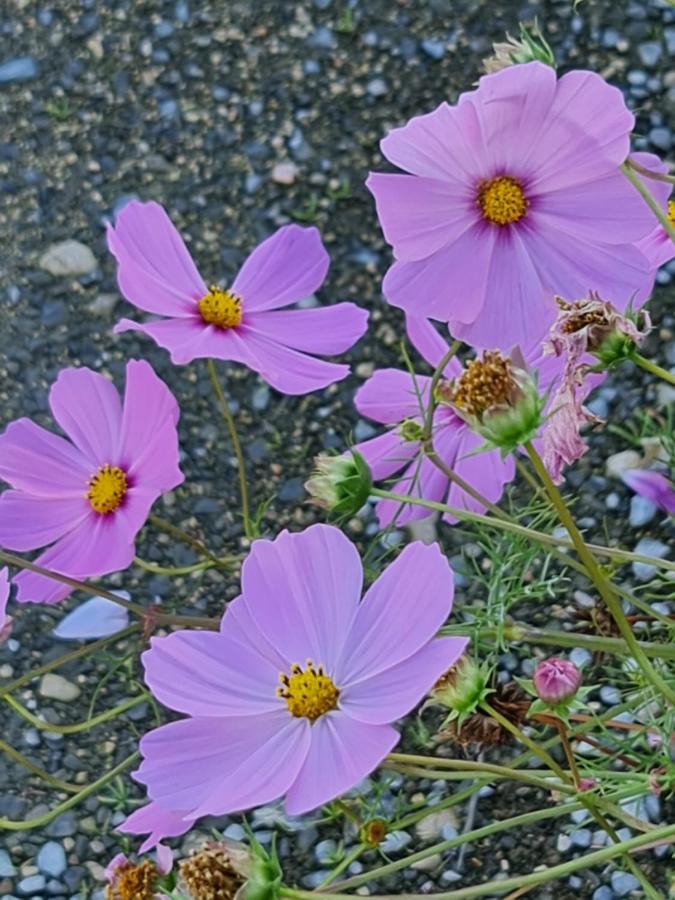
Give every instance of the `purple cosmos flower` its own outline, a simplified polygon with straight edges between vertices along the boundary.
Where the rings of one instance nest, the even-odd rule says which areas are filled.
[[[143,762],[134,776],[147,787],[152,803],[124,824],[124,831],[154,832],[146,847],[165,833],[160,817],[182,816],[185,831],[197,818],[244,810],[283,797],[290,816],[310,811],[351,789],[377,766],[400,739],[391,723],[408,713],[466,648],[466,638],[435,638],[452,607],[453,574],[437,545],[412,544],[385,570],[360,601],[363,573],[357,550],[335,526],[315,525],[298,534],[281,533],[274,541],[256,540],[242,568],[242,594],[229,605],[218,633],[183,630],[151,641],[151,649],[143,655],[146,682],[159,702],[190,717],[155,729],[140,741]]]
[[[183,241],[164,209],[156,203],[131,202],[118,214],[115,226],[108,225],[108,244],[118,263],[118,284],[123,295],[139,309],[166,317],[143,325],[123,318],[114,331],[142,330],[170,353],[174,364],[184,364],[198,358],[218,358],[243,363],[283,394],[301,394],[322,388],[347,376],[350,366],[319,360],[307,354],[335,355],[346,351],[365,333],[368,314],[350,302],[319,309],[280,310],[314,293],[324,280],[330,262],[317,229],[289,225],[281,228],[252,251],[229,288],[205,285]]]
[[[581,672],[573,662],[562,658],[553,657],[542,661],[537,666],[533,675],[533,684],[539,698],[549,705],[556,705],[570,699],[577,693],[582,681]]]
[[[392,131],[381,143],[383,155],[409,174],[371,174],[367,183],[376,200],[379,220],[397,260],[385,277],[383,288],[387,300],[413,314],[449,322],[452,334],[475,347],[508,349],[514,345],[529,346],[541,340],[555,317],[554,295],[583,296],[590,287],[627,304],[632,295],[643,301],[653,285],[654,269],[635,244],[654,230],[653,214],[618,168],[629,154],[629,135],[635,122],[618,90],[590,71],[572,71],[558,80],[553,69],[537,61],[515,66],[481,78],[478,89],[461,95],[455,107],[443,102],[436,110]],[[670,186],[652,181],[649,188],[664,206]]]
[[[370,467],[374,481],[388,479],[404,470],[400,479],[391,490],[395,492],[434,501],[445,501],[451,506],[482,512],[484,507],[452,482],[426,457],[420,458],[420,439],[431,380],[428,376],[413,376],[407,371],[392,369],[377,370],[356,393],[355,404],[361,416],[391,427],[383,434],[355,445],[354,449],[363,456]],[[498,450],[474,453],[484,442],[451,407],[441,401],[435,408],[433,427],[434,447],[441,460],[490,501],[498,502],[504,487],[516,475],[513,457],[502,459]],[[406,324],[409,339],[429,365],[435,369],[448,350],[448,345],[429,321],[408,316]],[[400,504],[390,500],[380,500],[376,508],[379,524],[384,527],[396,519],[397,525],[429,516],[430,510],[408,504],[401,511]],[[445,383],[462,375],[462,365],[454,357],[443,372]],[[454,525],[456,519],[446,514],[443,519]],[[443,392],[444,384],[441,380],[439,394]]]
[[[14,488],[0,495],[0,546],[23,552],[51,545],[35,562],[47,569],[79,579],[98,576],[127,568],[133,560],[135,536],[146,521],[151,506],[160,495],[182,483],[177,436],[178,406],[172,394],[146,361],[128,361],[124,400],[109,380],[87,368],[62,370],[50,391],[49,402],[53,416],[69,441],[23,418],[11,423],[0,437],[0,476]],[[15,577],[19,602],[56,603],[68,595],[72,589],[46,577],[25,570]]]
[[[10,592],[10,586],[8,569],[6,568],[0,570],[0,646],[10,636],[12,628],[13,618],[7,615],[7,604]]]
[[[671,516],[675,516],[675,488],[668,478],[658,472],[641,469],[633,469],[621,472],[621,477],[625,484],[642,497],[649,500]]]

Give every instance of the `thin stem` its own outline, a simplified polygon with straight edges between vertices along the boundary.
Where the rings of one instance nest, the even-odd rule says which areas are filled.
[[[181,567],[166,567],[153,563],[147,562],[136,556],[134,558],[134,564],[145,571],[155,574],[166,575],[184,575],[212,568],[217,564],[210,560],[205,560],[195,564]]]
[[[348,854],[332,869],[321,883],[317,889],[319,891],[328,886],[353,862],[368,848],[365,844],[359,844]]]
[[[39,766],[28,759],[0,738],[0,750],[20,765],[32,772],[38,777],[55,789],[69,793],[76,793],[81,790],[81,786],[77,786],[61,780],[51,775]]]
[[[237,461],[244,530],[246,537],[251,539],[255,536],[250,517],[248,490],[244,458],[235,423],[226,398],[218,377],[213,359],[207,359],[207,365],[209,374],[214,391],[229,434]]]
[[[620,168],[622,172],[640,194],[654,214],[672,241],[675,242],[675,229],[670,222],[668,217],[652,194],[642,182],[634,170],[634,166],[627,162],[623,162]]]
[[[577,782],[573,774],[571,778],[569,774],[565,772],[547,751],[541,747],[514,724],[484,701],[481,705],[487,714],[500,724],[502,727],[523,744],[535,755],[539,757],[552,771],[555,775],[563,781],[568,781]]]
[[[631,360],[638,366],[672,385],[675,385],[675,375],[657,364],[644,357],[636,351],[631,356]]]
[[[542,545],[552,547],[562,547],[573,549],[573,543],[521,525],[517,523],[490,517],[444,504],[373,487],[371,491],[371,497],[389,499],[399,503],[410,504],[452,515],[460,520],[480,524],[527,538]],[[586,548],[593,553],[623,562],[641,562],[671,571],[675,571],[675,562],[619,549],[589,543]]]
[[[441,459],[433,447],[433,438],[430,438],[431,447],[424,450],[430,462],[444,474],[445,474],[449,481],[453,482],[464,492],[475,499],[483,506],[499,518],[510,521],[511,517],[498,506],[486,498]]]
[[[636,162],[631,156],[626,161],[631,168],[645,177],[655,180],[671,184],[675,184],[675,175],[653,171]]]
[[[422,809],[401,818],[390,823],[391,830],[401,830],[406,828],[441,810],[457,805],[465,800],[469,799],[484,786],[489,783],[489,778],[477,782],[464,790],[456,792],[444,800],[440,801],[432,806],[426,806]]]
[[[529,874],[501,880],[496,880],[453,891],[434,894],[434,900],[460,900],[492,894],[500,894],[506,891],[562,878],[576,871],[605,863],[625,853],[629,853],[657,845],[672,843],[675,839],[675,825],[670,824],[596,851],[555,866],[545,868]],[[316,900],[316,894],[312,892],[282,887],[279,894],[292,900]],[[401,894],[397,895],[371,895],[371,900],[418,900],[427,895],[415,894]],[[539,811],[538,819],[549,818],[561,811],[558,807],[552,809]],[[338,893],[322,893],[323,900],[338,900],[342,895]],[[343,889],[344,885],[353,886],[353,878],[347,882],[341,882],[334,886],[334,890]],[[512,827],[513,820],[506,820],[506,823],[495,823]],[[503,829],[485,826],[492,829],[489,834]],[[402,861],[406,865],[412,857],[408,857]],[[475,840],[478,833],[474,832],[470,837]]]
[[[27,560],[20,556],[0,550],[0,560],[16,567],[30,571],[66,585],[75,590],[80,590],[92,596],[101,596],[139,616],[144,616],[147,611],[144,607],[127,600],[107,590],[50,570]]]
[[[105,637],[65,654],[26,673],[8,684],[0,688],[0,699],[38,677],[105,647],[111,643],[122,640],[140,630],[140,623],[135,623],[117,634]]]
[[[51,822],[62,813],[72,808],[105,785],[127,769],[138,759],[140,754],[136,751],[100,778],[84,787],[76,794],[43,815],[32,819],[21,821],[16,821],[0,817],[0,829],[16,831],[23,831],[43,826]]]
[[[41,730],[61,734],[73,734],[88,730],[115,717],[147,700],[149,695],[144,693],[137,697],[125,701],[112,709],[79,723],[64,725],[55,725],[47,722],[34,715],[8,693],[3,698],[15,712],[35,727]]]
[[[648,681],[669,700],[670,704],[675,704],[675,692],[652,666],[646,654],[642,651],[630,625],[625,618],[619,598],[594,557],[586,545],[556,486],[551,479],[547,470],[536,450],[530,442],[526,442],[525,449],[532,464],[562,522],[569,534],[579,557],[585,566],[589,576],[595,585],[617,625],[631,653]]]
[[[445,369],[449,363],[456,354],[461,346],[462,342],[458,340],[454,340],[448,350],[442,358],[433,373],[430,384],[429,397],[424,423],[424,435],[426,440],[430,440],[432,435],[434,414],[437,403],[436,398],[436,388],[443,375]]]
[[[193,549],[201,555],[207,558],[217,567],[227,569],[229,565],[222,561],[206,547],[206,545],[171,523],[156,515],[151,513],[148,519],[149,522],[165,532]]]

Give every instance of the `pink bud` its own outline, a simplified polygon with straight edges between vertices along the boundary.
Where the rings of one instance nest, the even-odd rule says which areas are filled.
[[[582,679],[581,672],[572,662],[561,658],[550,658],[539,663],[536,668],[533,677],[534,686],[539,698],[549,705],[555,705],[563,702],[573,697],[576,693],[581,684]]]

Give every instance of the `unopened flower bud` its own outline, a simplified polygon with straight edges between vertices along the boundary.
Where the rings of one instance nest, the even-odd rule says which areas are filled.
[[[364,505],[370,495],[372,484],[372,477],[368,465],[359,453],[352,451],[349,455],[335,456],[321,454],[315,458],[315,470],[312,476],[305,484],[305,488],[312,498],[314,503],[327,509],[337,516],[346,516],[355,515]]]
[[[453,382],[450,389],[445,391],[447,401],[470,426],[474,430],[486,439],[486,449],[499,448],[503,455],[512,452],[535,436],[542,422],[542,411],[547,398],[539,396],[536,378],[529,372],[519,350],[514,350],[509,358],[496,351],[485,351],[481,360],[477,358],[468,363],[462,375]]]
[[[545,703],[552,706],[564,703],[572,698],[577,693],[582,681],[582,674],[575,664],[565,659],[553,657],[542,661],[537,665],[533,677],[534,688],[539,698]]]
[[[555,59],[552,49],[544,37],[536,21],[529,29],[520,22],[520,40],[515,39],[507,33],[507,41],[493,44],[493,56],[483,60],[484,69],[487,74],[492,74],[512,65],[534,61],[540,61],[556,69]]]

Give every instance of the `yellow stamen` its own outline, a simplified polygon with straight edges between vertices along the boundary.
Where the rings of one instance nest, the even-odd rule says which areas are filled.
[[[675,200],[668,200],[668,208],[667,215],[670,223],[675,229]]]
[[[128,481],[125,473],[121,468],[105,464],[100,468],[96,474],[90,478],[86,497],[94,511],[100,514],[108,514],[114,512],[121,504],[128,490]]]
[[[480,184],[477,195],[476,201],[483,214],[484,219],[497,225],[503,226],[517,222],[526,215],[529,204],[521,186],[517,180],[509,176],[500,176]]]
[[[242,298],[233,291],[222,289],[212,284],[209,288],[209,293],[198,301],[198,308],[204,322],[211,324],[222,329],[228,329],[238,326],[242,320]]]
[[[336,708],[340,692],[330,677],[325,674],[322,666],[315,667],[312,661],[308,660],[305,669],[294,663],[291,667],[291,675],[280,673],[281,687],[277,687],[277,696],[285,700],[291,714],[296,717],[306,717],[312,722],[331,710]]]
[[[115,869],[113,881],[106,889],[106,900],[152,900],[155,896],[155,888],[159,875],[157,868],[151,861],[147,860],[137,865],[127,861]]]
[[[463,373],[453,385],[451,403],[470,414],[479,417],[489,408],[509,402],[516,387],[511,372],[509,360],[496,351],[485,351],[482,359],[474,359],[468,363]]]

